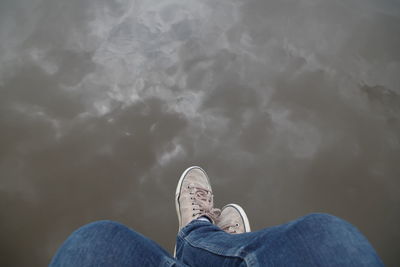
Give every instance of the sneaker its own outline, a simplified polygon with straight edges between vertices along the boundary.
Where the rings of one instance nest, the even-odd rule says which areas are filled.
[[[239,205],[235,204],[228,204],[222,208],[222,210],[217,226],[223,230],[228,233],[234,234],[238,234],[252,231],[251,230],[249,221],[247,216],[243,209]]]
[[[177,186],[175,200],[179,223],[179,230],[180,230],[193,220],[203,216],[205,216],[215,224],[222,211],[213,207],[213,196],[211,187],[207,175],[203,169],[197,166],[193,166],[185,170],[180,179]]]

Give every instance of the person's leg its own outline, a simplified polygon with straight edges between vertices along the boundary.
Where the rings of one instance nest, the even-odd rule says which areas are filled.
[[[58,266],[72,266],[76,267],[83,266],[87,267],[92,266],[181,266],[183,265],[169,255],[166,251],[153,241],[121,224],[110,221],[98,221],[84,226],[72,233],[59,249],[53,258],[49,266],[53,267]]]
[[[382,262],[366,238],[353,226],[347,222],[334,216],[326,214],[311,214],[288,223],[254,232],[239,234],[228,234],[213,224],[197,220],[193,221],[179,231],[177,239],[176,253],[177,259],[191,266],[311,266],[383,266]]]

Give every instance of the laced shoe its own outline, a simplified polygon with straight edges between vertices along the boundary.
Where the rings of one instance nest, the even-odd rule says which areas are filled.
[[[177,185],[175,200],[179,223],[179,230],[180,230],[193,220],[203,216],[205,216],[211,220],[214,225],[222,211],[214,208],[212,189],[207,175],[203,169],[194,165],[184,171]]]
[[[252,231],[251,230],[249,221],[247,216],[242,207],[236,204],[228,204],[222,208],[222,210],[217,226],[223,230],[228,233],[234,234],[238,234]]]

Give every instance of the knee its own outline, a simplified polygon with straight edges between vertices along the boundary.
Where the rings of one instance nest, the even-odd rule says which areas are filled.
[[[132,231],[127,227],[117,222],[108,220],[103,220],[101,221],[96,221],[83,226],[76,230],[70,237],[75,240],[80,240],[80,242],[97,242],[101,241],[106,242],[108,241],[117,235],[122,235],[126,232]]]
[[[52,261],[51,266],[59,266],[59,263],[63,263],[67,266],[97,266],[97,263],[102,266],[122,266],[126,265],[126,257],[123,255],[135,255],[136,251],[142,247],[146,247],[146,240],[137,233],[122,224],[112,221],[96,221],[83,226],[71,234],[58,250]]]
[[[313,213],[300,218],[296,228],[305,234],[311,236],[315,238],[317,236],[325,238],[329,237],[336,238],[347,238],[351,236],[360,235],[359,230],[348,222],[338,217],[329,214],[323,213]]]
[[[124,227],[122,224],[114,221],[108,220],[99,220],[101,221],[96,221],[89,223],[85,225],[78,229],[92,230],[105,229],[110,229]]]
[[[330,226],[338,224],[340,225],[343,224],[349,224],[349,223],[342,219],[333,215],[325,213],[312,213],[305,216],[300,219],[303,223],[313,225],[313,226],[318,225],[326,225]]]
[[[102,221],[98,221],[92,222],[83,226],[79,228],[76,232],[84,233],[90,233],[97,232],[95,233],[104,232],[113,231],[125,228],[125,226],[117,222],[109,220],[100,220]]]
[[[380,260],[370,243],[357,228],[346,221],[333,215],[318,213],[314,214],[310,214],[301,218],[293,225],[290,232],[292,239],[300,243],[297,247],[302,247],[315,259],[330,259],[332,256],[332,262],[338,262],[338,266],[354,265],[353,259],[362,259],[362,266],[381,266]],[[326,262],[319,264],[326,265]]]
[[[302,227],[309,228],[331,230],[335,229],[344,228],[355,228],[351,224],[344,220],[340,218],[330,214],[324,213],[311,213],[301,218],[299,221],[302,226]]]

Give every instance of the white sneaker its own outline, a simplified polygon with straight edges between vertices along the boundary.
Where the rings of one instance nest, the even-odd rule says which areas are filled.
[[[247,216],[242,207],[236,204],[228,204],[222,208],[222,210],[217,226],[223,230],[228,233],[234,234],[238,234],[252,231],[251,230],[249,221]]]
[[[205,216],[211,220],[214,225],[222,211],[214,208],[212,189],[207,175],[203,169],[197,166],[193,166],[184,171],[177,185],[175,200],[179,223],[179,230],[180,230],[193,220],[203,216]]]

